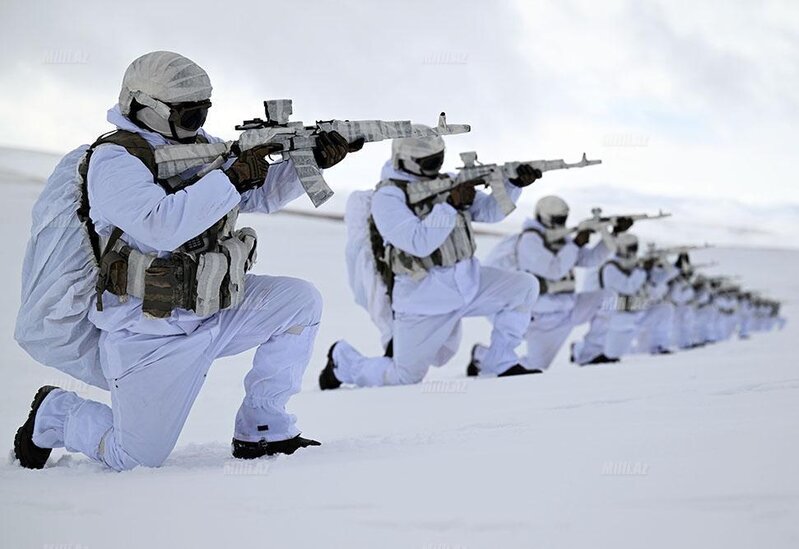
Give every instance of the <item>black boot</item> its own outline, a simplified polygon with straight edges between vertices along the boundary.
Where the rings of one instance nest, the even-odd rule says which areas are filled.
[[[473,345],[471,352],[471,358],[470,362],[467,366],[466,373],[467,377],[475,377],[479,375],[479,368],[475,359],[474,355],[477,345]]]
[[[238,440],[234,438],[232,441],[232,454],[234,458],[243,459],[255,459],[265,456],[271,456],[277,454],[284,454],[289,455],[293,454],[296,450],[310,446],[321,446],[320,442],[311,439],[307,439],[299,436],[282,441],[271,442],[267,442],[263,440],[258,442],[250,442]]]
[[[19,460],[21,467],[32,469],[42,469],[50,456],[52,449],[48,448],[41,448],[35,445],[32,440],[36,415],[43,401],[47,395],[58,387],[52,386],[43,386],[38,390],[33,399],[28,417],[24,424],[17,431],[14,440],[14,456]]]
[[[585,364],[592,364],[590,365],[597,364],[612,363],[616,363],[621,360],[618,358],[614,358],[608,357],[603,354],[601,354],[596,357],[590,361]]]
[[[335,364],[333,360],[333,351],[338,341],[330,347],[328,354],[328,359],[326,365],[320,374],[319,381],[320,389],[323,390],[336,389],[340,387],[342,383],[335,375]]]
[[[536,369],[525,369],[521,364],[516,364],[505,371],[497,375],[497,377],[507,377],[520,375],[535,374],[539,374],[543,373],[542,370]]]

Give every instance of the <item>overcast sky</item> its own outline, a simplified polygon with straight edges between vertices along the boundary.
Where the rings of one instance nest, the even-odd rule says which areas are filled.
[[[260,114],[263,98],[293,98],[295,119],[365,118],[408,119],[433,125],[440,110],[446,110],[451,122],[473,124],[473,134],[448,139],[448,167],[457,165],[457,151],[476,150],[484,161],[560,158],[576,161],[583,151],[604,161],[603,166],[552,176],[548,182],[553,193],[560,186],[605,185],[660,194],[709,196],[758,203],[798,203],[799,71],[799,3],[795,1],[520,1],[516,2],[348,1],[169,2],[29,1],[3,0],[0,9],[0,145],[65,152],[109,129],[104,114],[116,102],[124,69],[135,57],[155,49],[177,50],[208,70],[214,86],[213,107],[206,129],[219,136],[234,138],[233,124]],[[388,152],[387,144],[374,144],[327,174],[333,186],[363,187],[375,183]]]

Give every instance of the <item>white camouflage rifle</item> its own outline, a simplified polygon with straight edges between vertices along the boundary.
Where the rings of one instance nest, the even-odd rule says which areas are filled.
[[[706,243],[702,245],[687,245],[661,248],[657,248],[654,243],[650,243],[647,250],[647,256],[656,257],[664,257],[670,255],[678,255],[685,254],[692,251],[711,248],[714,247],[710,244]],[[696,267],[692,265],[692,267]]]
[[[511,213],[516,207],[508,195],[504,183],[505,179],[514,179],[518,177],[517,170],[520,165],[528,165],[543,172],[562,169],[579,168],[601,164],[601,160],[588,160],[584,152],[581,161],[574,163],[566,163],[563,159],[553,160],[514,161],[501,164],[484,164],[477,161],[477,152],[471,151],[460,153],[460,157],[463,162],[463,166],[456,168],[459,172],[456,181],[460,183],[474,180],[476,185],[484,184],[492,189],[492,195],[505,215]]]
[[[635,214],[607,216],[603,217],[601,208],[592,208],[592,217],[580,222],[577,226],[571,227],[555,228],[546,230],[545,236],[548,243],[553,243],[558,241],[573,233],[577,233],[585,230],[589,230],[595,232],[601,232],[616,225],[620,219],[629,219],[633,221],[662,219],[672,215],[661,211],[654,215],[646,214]]]
[[[691,268],[694,270],[704,269],[711,268],[718,266],[719,264],[720,263],[714,261],[712,262],[708,262],[695,264],[691,264]]]
[[[736,283],[742,279],[742,277],[738,275],[729,275],[723,276],[717,276],[707,277],[713,291],[722,292],[729,292],[740,288],[740,286]]]
[[[283,161],[292,160],[299,179],[314,205],[318,207],[332,196],[333,192],[325,181],[313,153],[319,133],[337,131],[349,143],[362,139],[367,142],[410,137],[430,137],[466,133],[470,131],[470,126],[465,124],[447,124],[445,113],[440,114],[438,124],[435,128],[428,129],[414,128],[410,120],[391,121],[375,120],[350,121],[346,120],[318,121],[309,126],[299,121],[290,122],[289,118],[292,113],[292,101],[288,99],[264,101],[266,120],[258,118],[247,120],[234,128],[242,132],[237,141],[211,144],[171,145],[156,148],[155,155],[160,178],[167,179],[177,176],[189,169],[203,166],[199,176],[218,168],[233,154],[267,144],[280,144],[284,148],[279,152]]]

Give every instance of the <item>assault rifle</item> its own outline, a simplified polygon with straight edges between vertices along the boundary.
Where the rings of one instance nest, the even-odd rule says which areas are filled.
[[[664,257],[670,255],[679,255],[688,253],[692,251],[711,248],[714,247],[710,244],[706,243],[703,245],[686,245],[662,248],[658,248],[652,243],[648,246],[647,253],[648,256],[653,256]]]
[[[606,227],[612,227],[616,225],[620,219],[629,219],[633,221],[662,219],[673,215],[669,213],[665,213],[661,210],[656,215],[644,214],[638,214],[602,216],[602,209],[598,207],[591,209],[592,217],[581,222],[576,228],[578,232],[582,230],[589,230],[598,231]]]
[[[706,279],[710,284],[710,286],[713,291],[724,292],[728,292],[740,287],[735,283],[741,280],[742,277],[738,275],[730,275],[728,276],[718,276],[706,277]]]
[[[464,165],[455,169],[459,171],[456,181],[460,183],[474,181],[476,185],[483,184],[491,188],[493,196],[506,216],[515,209],[515,205],[507,194],[504,184],[504,179],[516,179],[518,166],[528,165],[543,172],[562,169],[579,168],[601,164],[601,160],[588,160],[584,152],[581,161],[574,163],[566,163],[563,159],[553,160],[513,161],[502,164],[484,164],[477,161],[477,152],[472,151],[460,153],[460,157]]]
[[[597,232],[615,226],[620,219],[624,218],[629,219],[634,221],[659,219],[672,216],[671,214],[660,211],[656,215],[644,214],[616,215],[612,216],[601,216],[602,211],[599,207],[591,209],[592,217],[580,222],[577,226],[571,227],[555,228],[546,230],[545,236],[548,243],[553,243],[563,239],[570,234],[586,230]]]
[[[318,207],[331,197],[333,192],[325,181],[315,159],[313,152],[319,132],[337,131],[350,143],[360,139],[369,142],[410,137],[430,137],[466,133],[470,131],[470,125],[447,123],[445,113],[440,113],[437,127],[428,129],[416,127],[408,120],[391,121],[375,120],[364,120],[356,121],[340,120],[318,121],[308,126],[299,121],[288,121],[292,111],[292,101],[288,99],[264,101],[266,119],[254,118],[237,125],[235,129],[242,132],[238,140],[224,143],[185,145],[169,145],[157,148],[155,152],[160,178],[169,179],[189,169],[203,166],[202,174],[218,168],[237,150],[245,151],[261,145],[275,143],[284,146],[280,153],[283,161],[292,160],[301,183],[314,205]]]
[[[703,263],[691,264],[691,268],[694,270],[710,268],[718,266],[719,264],[720,263],[714,261],[712,262],[707,262]]]

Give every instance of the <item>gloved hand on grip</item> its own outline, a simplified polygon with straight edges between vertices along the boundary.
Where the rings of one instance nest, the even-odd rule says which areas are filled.
[[[224,172],[240,194],[250,190],[255,189],[263,185],[267,174],[269,165],[265,157],[279,152],[283,149],[282,145],[275,143],[269,143],[254,147],[245,151],[239,151],[235,160]]]
[[[633,219],[626,217],[620,217],[616,219],[613,229],[614,234],[622,233],[628,230],[634,224]]]
[[[451,190],[447,202],[455,208],[459,210],[468,210],[472,205],[476,196],[476,190],[473,181],[468,181],[460,184]]]
[[[584,229],[579,231],[576,235],[573,240],[575,244],[579,247],[583,247],[589,242],[591,234],[593,233],[593,230],[588,229]]]
[[[349,144],[342,135],[335,131],[327,132],[322,130],[317,137],[315,146],[313,149],[314,157],[318,166],[322,169],[330,168],[344,159],[349,152],[354,152],[360,150],[363,146],[365,142],[364,138],[357,139]]]
[[[520,164],[517,169],[517,177],[513,179],[510,179],[510,182],[517,187],[523,188],[530,185],[542,177],[542,172],[528,164]]]

